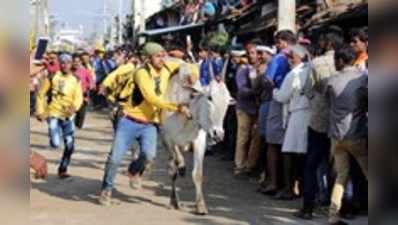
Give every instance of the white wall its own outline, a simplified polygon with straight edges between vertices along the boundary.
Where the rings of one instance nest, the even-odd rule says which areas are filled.
[[[138,27],[140,23],[140,18],[142,11],[142,5],[140,4],[144,3],[145,5],[145,10],[144,15],[145,13],[145,18],[147,18],[151,16],[156,13],[162,9],[162,5],[161,4],[162,0],[135,0],[135,8],[136,16],[135,14],[136,27]]]

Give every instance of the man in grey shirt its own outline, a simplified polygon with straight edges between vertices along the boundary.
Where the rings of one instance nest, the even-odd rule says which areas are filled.
[[[329,223],[333,225],[343,225],[348,224],[341,220],[338,214],[341,208],[345,187],[349,177],[350,163],[350,155],[352,155],[358,163],[366,177],[368,177],[368,162],[367,139],[367,106],[368,96],[367,91],[368,77],[355,67],[353,65],[355,58],[355,51],[350,47],[338,50],[335,55],[336,68],[339,72],[338,75],[331,77],[323,86],[330,105],[329,135],[333,143],[333,155],[335,159],[335,167],[337,174],[337,178],[333,190],[329,215]]]
[[[320,37],[319,43],[324,43],[320,46],[323,50],[324,54],[313,59],[312,63],[314,69],[311,77],[307,80],[304,91],[310,102],[311,116],[310,125],[308,129],[308,146],[304,174],[303,208],[294,215],[305,220],[312,220],[315,206],[317,193],[319,193],[321,206],[329,204],[330,197],[328,185],[328,179],[330,156],[331,141],[328,135],[329,123],[329,114],[330,110],[326,96],[320,90],[321,83],[333,76],[337,74],[335,63],[335,50],[340,48],[343,44],[344,40],[341,34],[335,31],[329,31]],[[318,172],[322,177],[322,185],[318,185]]]

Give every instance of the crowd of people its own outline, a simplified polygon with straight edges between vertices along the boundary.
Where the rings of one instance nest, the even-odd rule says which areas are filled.
[[[235,76],[235,94],[237,102],[230,114],[226,130],[232,133],[237,132],[236,147],[223,148],[229,151],[235,149],[235,153],[227,152],[227,159],[234,155],[235,167],[234,175],[240,177],[255,177],[262,176],[259,192],[271,196],[278,200],[292,200],[299,197],[304,197],[303,208],[295,216],[305,219],[312,219],[314,211],[317,207],[330,206],[330,224],[345,224],[339,218],[340,213],[347,217],[367,207],[366,179],[368,171],[367,134],[368,69],[368,35],[365,28],[351,30],[349,44],[345,40],[343,31],[335,27],[331,27],[312,42],[289,31],[280,31],[275,37],[276,51],[256,41],[247,42],[244,51],[232,51],[232,72]],[[342,210],[343,198],[346,199],[347,209]],[[236,116],[236,125],[231,123]]]
[[[238,179],[252,179],[259,183],[259,192],[277,200],[290,201],[303,197],[303,206],[294,216],[311,221],[317,209],[329,209],[329,224],[346,224],[343,220],[367,208],[367,186],[368,164],[367,136],[368,106],[368,34],[366,28],[354,29],[348,32],[336,27],[330,27],[316,37],[299,37],[290,30],[282,30],[275,34],[274,46],[267,46],[261,39],[251,40],[241,45],[231,45],[227,50],[204,42],[197,46],[161,45],[148,42],[137,51],[123,47],[109,53],[99,46],[93,54],[83,50],[72,53],[48,52],[42,64],[31,68],[31,115],[35,115],[39,121],[47,121],[49,128],[50,146],[55,149],[59,148],[62,136],[65,148],[58,172],[59,178],[69,178],[68,169],[75,148],[74,139],[75,126],[84,129],[84,119],[87,109],[98,110],[111,108],[115,139],[107,161],[100,200],[100,204],[109,205],[118,168],[124,156],[135,141],[140,143],[141,153],[134,159],[129,168],[129,176],[133,187],[138,185],[145,170],[154,163],[156,152],[157,127],[161,126],[160,110],[177,112],[189,118],[190,112],[186,105],[169,102],[164,98],[170,78],[179,68],[176,58],[190,64],[193,68],[190,83],[198,82],[205,89],[213,77],[219,82],[225,82],[234,100],[229,107],[225,120],[225,138],[223,142],[215,145],[209,143],[208,154],[220,154],[222,159],[234,162],[234,176]],[[188,11],[204,1],[188,1],[186,6]]]
[[[164,1],[163,5],[166,7],[176,7],[179,12],[179,19],[178,24],[181,25],[195,24],[201,22],[206,22],[218,18],[219,16],[238,15],[244,11],[252,6],[257,1],[253,0],[173,0],[171,1]]]
[[[368,93],[368,36],[366,28],[354,29],[349,33],[349,42],[345,41],[344,31],[336,27],[331,27],[317,38],[299,38],[291,31],[279,31],[275,37],[276,51],[256,40],[246,43],[245,49],[231,51],[232,58],[228,66],[233,85],[230,89],[237,102],[228,113],[226,126],[227,138],[224,148],[227,159],[233,159],[235,164],[235,177],[257,177],[261,175],[259,192],[273,197],[278,200],[292,200],[302,196],[304,200],[303,207],[295,216],[305,219],[313,219],[314,209],[329,206],[330,224],[346,224],[340,220],[340,213],[347,218],[367,207],[367,193],[368,153],[367,149]],[[228,137],[234,137],[236,132],[236,147],[231,147],[231,141]]]
[[[171,26],[167,23],[172,23],[174,25],[183,25],[196,24],[202,22],[204,23],[226,17],[237,17],[241,15],[249,9],[258,3],[262,3],[266,0],[164,0],[162,4],[166,9],[171,8],[176,9],[178,14],[177,22],[173,18],[172,22],[164,18],[159,17],[157,21],[157,25],[161,28]],[[308,4],[314,6],[314,9],[319,12],[325,9],[327,4],[324,0],[301,0],[296,2],[299,4]]]

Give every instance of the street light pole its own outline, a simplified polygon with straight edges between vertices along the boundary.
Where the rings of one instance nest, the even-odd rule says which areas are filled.
[[[118,23],[119,29],[118,40],[118,44],[121,45],[123,44],[123,21],[125,21],[121,18],[123,18],[122,13],[123,15],[123,0],[119,0],[119,25]]]
[[[50,28],[49,13],[48,4],[48,0],[42,0],[43,19],[43,23],[44,27],[43,35],[47,36],[48,37],[50,33]]]
[[[37,0],[32,2],[34,9],[34,26],[33,31],[34,29],[35,38],[38,39],[36,38],[40,35],[39,32],[39,15],[40,17],[39,13],[40,9],[39,11],[39,0],[38,2]]]
[[[139,33],[144,33],[146,29],[146,7],[145,0],[141,0],[140,3],[141,4],[140,11],[140,26]],[[145,37],[141,36],[139,39],[139,44],[142,44],[146,41]]]
[[[107,31],[107,0],[103,0],[103,26],[104,26],[102,41],[104,43]]]
[[[296,0],[279,0],[278,11],[278,30],[291,30],[296,33]]]

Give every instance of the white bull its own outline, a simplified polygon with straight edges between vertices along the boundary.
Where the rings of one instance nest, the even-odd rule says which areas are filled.
[[[186,77],[189,73],[186,68],[182,67],[179,75],[174,77],[171,81],[171,86],[169,90],[169,99],[174,102],[188,104],[192,115],[192,119],[188,120],[183,116],[177,113],[165,116],[161,133],[165,147],[170,153],[169,171],[172,180],[171,207],[178,210],[180,208],[179,198],[176,185],[176,181],[179,176],[184,177],[186,172],[186,166],[183,152],[187,150],[192,143],[194,154],[194,167],[192,175],[196,190],[196,213],[199,215],[207,215],[208,211],[203,193],[203,164],[207,143],[208,137],[216,141],[222,141],[224,137],[224,133],[223,124],[227,109],[232,99],[228,90],[224,82],[218,82],[213,79],[210,84],[207,90],[201,90],[200,83],[188,88],[184,84]]]

